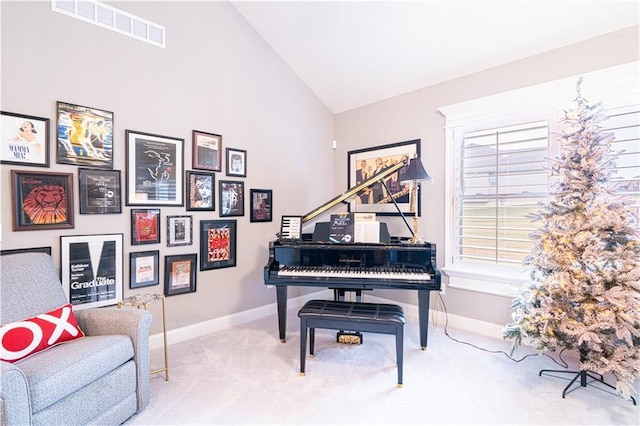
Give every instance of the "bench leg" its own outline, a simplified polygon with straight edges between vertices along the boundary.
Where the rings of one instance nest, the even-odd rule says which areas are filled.
[[[300,321],[300,371],[299,375],[304,377],[305,373],[306,350],[307,332],[307,325],[306,320],[302,319]]]
[[[398,386],[400,389],[403,385],[403,379],[402,381],[403,375],[403,326],[398,326],[396,330],[396,355],[397,359],[398,381]]]
[[[315,335],[315,328],[311,327],[309,330],[309,337],[310,353],[310,357],[314,357],[314,353]]]

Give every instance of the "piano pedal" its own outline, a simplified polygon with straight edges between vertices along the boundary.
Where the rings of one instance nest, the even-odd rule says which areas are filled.
[[[363,342],[362,334],[359,332],[343,332],[341,331],[337,333],[337,343],[356,344],[362,344]]]

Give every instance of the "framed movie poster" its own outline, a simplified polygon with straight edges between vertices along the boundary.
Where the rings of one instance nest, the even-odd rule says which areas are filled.
[[[126,205],[134,205],[183,206],[184,170],[183,165],[184,139],[175,138],[126,130],[126,162],[127,166]]]
[[[410,187],[406,184],[401,184],[407,169],[409,159],[420,156],[420,139],[406,141],[381,146],[350,151],[348,153],[348,188],[352,188],[384,170],[400,162],[406,162],[407,166],[403,167],[384,179],[387,189],[379,181],[358,192],[348,204],[348,211],[353,212],[370,212],[382,216],[400,216],[391,198],[395,200],[403,214],[411,213],[409,195]],[[420,216],[420,200],[418,196],[417,210]]]
[[[192,131],[192,150],[193,154],[192,167],[195,169],[201,169],[220,172],[222,163],[221,159],[222,155],[222,136],[215,134],[194,130]]]
[[[80,168],[78,171],[79,183],[79,188],[80,214],[104,214],[121,213],[121,175],[119,170],[105,170]]]
[[[132,252],[130,254],[130,283],[129,285],[131,289],[156,285],[159,284],[159,250],[154,251]]]
[[[57,101],[57,163],[108,169],[113,169],[113,140],[114,116],[113,112]]]
[[[272,222],[272,190],[260,189],[251,189],[250,192],[251,207],[250,222]]]
[[[200,220],[200,271],[236,266],[236,220]]]
[[[246,177],[246,171],[247,151],[233,148],[226,148],[226,176]]]
[[[0,160],[1,164],[10,164],[40,167],[49,167],[50,133],[50,120],[46,118],[1,111],[0,116],[1,141]]]
[[[160,209],[131,209],[131,245],[153,244],[160,243]]]
[[[196,275],[197,265],[196,267],[197,258],[197,254],[185,254],[181,255],[177,255],[165,256],[165,265],[164,292],[165,296],[170,296],[192,292],[196,292]]]
[[[13,223],[13,231],[56,229],[74,228],[73,192],[73,175],[69,173],[37,172],[11,170],[12,179]]]
[[[235,216],[244,216],[244,182],[238,181],[219,181],[219,195],[220,217]]]
[[[104,234],[99,235],[61,236],[61,269],[62,284],[68,301],[77,309],[83,309],[114,305],[122,300],[123,288],[123,234]]]
[[[215,211],[215,175],[212,173],[188,171],[186,173],[187,192],[186,211]]]
[[[192,216],[184,215],[186,216],[167,216],[167,246],[177,246],[190,245],[193,243],[192,224]]]

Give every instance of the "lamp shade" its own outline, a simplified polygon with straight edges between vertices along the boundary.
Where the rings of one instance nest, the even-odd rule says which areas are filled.
[[[411,159],[407,168],[407,172],[403,178],[402,183],[417,182],[427,182],[432,181],[432,177],[425,170],[419,157]]]

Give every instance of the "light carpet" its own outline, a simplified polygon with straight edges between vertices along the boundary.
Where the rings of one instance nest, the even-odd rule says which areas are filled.
[[[547,356],[533,356],[516,363],[502,354],[490,353],[455,341],[446,336],[443,324],[429,323],[428,350],[420,350],[417,318],[408,316],[405,328],[403,388],[397,388],[394,336],[365,333],[363,345],[337,344],[335,331],[316,329],[315,357],[306,361],[306,376],[299,376],[299,325],[296,311],[288,313],[287,340],[283,345],[277,337],[277,319],[275,315],[169,346],[170,381],[166,382],[161,374],[151,378],[151,403],[145,410],[128,421],[129,425],[192,424],[230,424],[327,425],[349,424],[494,425],[639,425],[640,407],[605,390],[596,389],[595,384],[576,388],[563,399],[561,393],[573,375],[538,376],[540,369],[562,369]],[[453,337],[490,350],[509,351],[510,342],[449,328],[448,333]],[[163,364],[162,348],[151,352],[152,367],[157,368]],[[575,369],[575,356],[566,354],[570,369]],[[523,349],[514,355],[519,359],[528,352]],[[610,377],[605,377],[609,383],[616,384]]]

